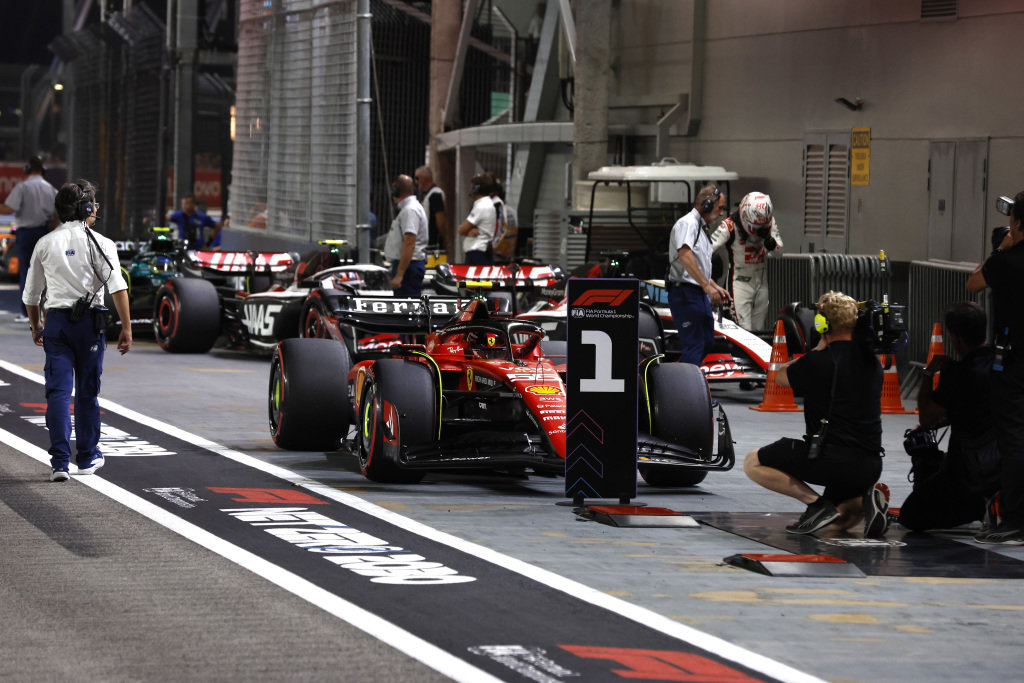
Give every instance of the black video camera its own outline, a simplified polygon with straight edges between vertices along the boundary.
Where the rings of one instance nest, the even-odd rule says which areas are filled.
[[[996,201],[996,209],[998,213],[1007,216],[1011,215],[1015,203],[1012,198],[1005,196],[1000,196]]]
[[[905,306],[885,302],[879,303],[872,300],[858,302],[858,315],[853,338],[875,354],[896,354],[905,349],[909,341],[909,337],[905,317]]]

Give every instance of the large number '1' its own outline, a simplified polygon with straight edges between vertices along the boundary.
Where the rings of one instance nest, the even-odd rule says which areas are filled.
[[[595,330],[582,330],[581,335],[581,343],[593,345],[595,349],[594,378],[580,379],[579,391],[584,392],[613,392],[620,393],[624,391],[624,380],[611,378],[612,340],[607,333]]]

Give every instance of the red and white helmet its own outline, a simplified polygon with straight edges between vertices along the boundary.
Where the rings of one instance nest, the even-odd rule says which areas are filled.
[[[773,210],[770,197],[766,194],[759,192],[751,192],[743,197],[739,210],[740,218],[744,228],[747,232],[756,234],[759,230],[763,231],[771,227]]]

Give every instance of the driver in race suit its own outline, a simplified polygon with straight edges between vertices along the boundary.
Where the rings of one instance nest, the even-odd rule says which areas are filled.
[[[769,298],[765,269],[765,260],[767,253],[784,247],[778,228],[773,216],[772,204],[769,195],[759,192],[753,192],[744,196],[738,209],[721,222],[711,237],[713,251],[725,245],[729,255],[729,290],[733,297],[737,324],[749,331],[761,331],[766,329]]]

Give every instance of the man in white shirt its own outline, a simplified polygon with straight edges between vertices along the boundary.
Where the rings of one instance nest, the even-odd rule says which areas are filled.
[[[670,309],[677,328],[681,349],[679,361],[699,365],[714,345],[714,321],[711,306],[728,302],[729,294],[711,278],[712,243],[708,231],[708,221],[723,214],[726,198],[716,186],[706,186],[698,192],[692,210],[677,221],[671,230],[669,252],[671,261],[668,280]]]
[[[420,297],[426,266],[426,251],[429,233],[427,216],[422,206],[415,196],[413,179],[407,175],[400,175],[392,182],[391,193],[398,210],[385,241],[384,253],[391,263],[392,273],[391,285],[396,296],[409,297]]]
[[[497,218],[494,203],[491,196],[495,182],[492,173],[485,172],[476,175],[471,180],[470,194],[474,201],[470,214],[458,229],[459,235],[463,236],[464,263],[472,265],[489,265],[493,264],[492,242],[495,232]]]
[[[75,390],[75,427],[78,474],[92,474],[105,464],[98,446],[101,420],[98,398],[106,337],[106,309],[102,307],[104,285],[111,295],[122,325],[117,347],[122,355],[131,350],[132,336],[127,286],[121,273],[114,242],[90,229],[98,213],[94,187],[87,180],[63,185],[55,199],[55,210],[63,224],[40,239],[33,253],[22,301],[26,305],[33,342],[45,350],[46,422],[50,437],[51,481],[61,482],[69,479],[71,423],[69,413],[72,390]],[[45,326],[40,324],[40,301],[44,288],[47,296]]]
[[[19,294],[23,293],[32,253],[36,244],[54,224],[54,199],[58,190],[44,178],[44,167],[41,157],[33,156],[25,166],[26,179],[14,187],[4,202],[0,203],[0,214],[15,214],[16,246],[19,263]],[[23,303],[21,315],[15,317],[13,322],[20,323],[28,321],[26,308]]]

